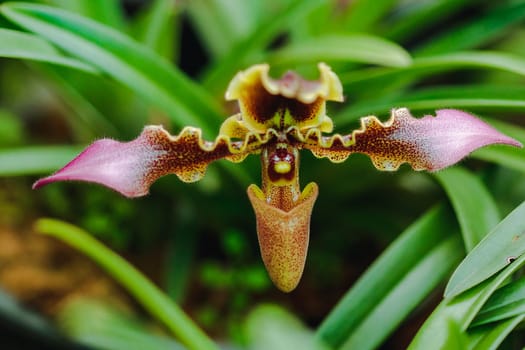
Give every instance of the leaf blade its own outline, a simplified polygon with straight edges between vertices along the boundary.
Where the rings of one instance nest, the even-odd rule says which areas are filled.
[[[496,350],[510,332],[516,328],[525,318],[525,314],[523,314],[504,321],[498,322],[495,326],[481,327],[468,332],[469,339],[468,344],[468,350]]]
[[[28,147],[13,149],[0,149],[0,176],[34,175],[52,172],[61,167],[72,159],[81,151],[83,147],[77,146],[37,146],[33,147]]]
[[[465,331],[471,322],[484,304],[499,286],[507,280],[509,276],[522,267],[525,262],[525,254],[515,261],[515,264],[509,266],[497,274],[452,299],[444,299],[425,322],[412,341],[408,348],[410,350],[444,349],[444,344],[451,341],[451,337],[456,337],[458,334],[450,334],[447,330],[446,325],[452,322],[456,324],[461,331]]]
[[[336,61],[353,62],[375,64],[387,66],[399,67],[408,66],[411,62],[410,54],[397,44],[375,36],[363,34],[329,34],[321,36],[306,39],[297,43],[293,43],[281,49],[271,53],[267,58],[274,64],[289,66],[300,63],[309,63],[321,61]]]
[[[222,118],[221,109],[213,98],[204,90],[167,62],[130,38],[115,30],[74,14],[47,6],[20,3],[1,4],[0,12],[10,20],[27,29],[37,33],[69,53],[89,62],[158,107],[164,110],[178,126],[190,124],[202,127],[204,131],[210,133]]]
[[[82,14],[84,16],[92,18],[102,23],[118,28],[124,28],[125,26],[124,16],[122,12],[120,4],[118,0],[78,0],[74,1],[64,0],[50,0],[48,2],[55,6]]]
[[[347,15],[344,23],[346,31],[352,31],[356,32],[373,30],[372,26],[393,7],[396,1],[394,0],[359,0],[348,5]]]
[[[214,350],[218,348],[193,322],[186,314],[161,291],[143,275],[126,261],[115,253],[104,246],[86,232],[72,225],[58,220],[44,218],[38,220],[35,224],[35,230],[43,234],[49,235],[59,239],[85,254],[95,261],[117,281],[124,286],[149,312],[162,322],[184,343],[192,349],[205,349]]]
[[[477,315],[470,326],[474,327],[520,315],[525,315],[525,278],[521,278],[502,287],[495,292],[483,307]]]
[[[149,333],[145,325],[128,315],[102,302],[86,298],[78,298],[69,302],[63,307],[58,315],[58,322],[61,329],[78,342],[97,349],[128,350],[163,350],[167,349],[174,350],[181,350],[185,349],[181,344],[169,338]]]
[[[378,99],[373,99],[359,103],[354,104],[342,109],[333,119],[339,126],[343,126],[357,120],[362,116],[369,115],[386,114],[391,110],[392,106],[409,108],[412,111],[429,111],[444,108],[469,109],[472,111],[479,110],[485,111],[494,110],[502,111],[506,110],[511,111],[522,111],[525,107],[525,102],[522,97],[525,92],[523,86],[511,85],[507,86],[479,85],[465,85],[461,86],[453,86],[423,89],[416,92],[410,92],[401,95],[397,94],[393,94],[382,97]]]
[[[87,73],[98,74],[99,70],[87,63],[63,55],[47,42],[39,37],[35,35],[7,29],[0,28],[0,57],[24,59],[49,63],[63,66],[83,71]]]
[[[489,233],[469,254],[462,262],[454,272],[447,285],[444,293],[445,298],[449,299],[454,297],[485,280],[507,266],[511,264],[513,260],[521,256],[525,253],[525,223],[522,219],[525,214],[525,201],[514,210]]]
[[[318,8],[324,5],[324,1],[320,0],[291,0],[281,11],[259,23],[257,27],[253,28],[252,32],[234,46],[229,52],[214,63],[211,66],[205,73],[202,80],[205,87],[210,90],[216,92],[225,85],[225,82],[237,71],[239,66],[253,63],[254,58],[264,50],[274,37],[278,35],[287,24],[295,21],[311,13]]]
[[[487,189],[480,179],[466,169],[459,167],[452,167],[434,174],[435,178],[438,180],[445,190],[455,210],[461,229],[466,250],[469,251],[500,221],[500,215],[496,203]]]
[[[178,54],[176,50],[180,40],[178,30],[178,18],[179,10],[175,2],[168,0],[154,0],[146,13],[142,15],[145,17],[139,19],[139,23],[134,24],[139,27],[137,36],[142,43],[149,47],[160,55],[171,61]]]
[[[415,55],[419,56],[467,49],[479,46],[498,36],[508,28],[521,22],[525,19],[525,5],[521,2],[512,3],[512,2],[497,8],[490,8],[485,16],[479,16],[469,23],[451,29],[443,34],[438,38],[432,40],[415,50]]]
[[[344,86],[346,91],[352,91],[359,92],[365,85],[368,89],[396,85],[401,80],[406,84],[428,76],[432,76],[444,72],[467,69],[492,69],[516,74],[525,76],[525,59],[521,56],[495,51],[466,51],[462,52],[446,53],[432,56],[416,57],[412,60],[412,64],[405,67],[391,68],[371,68],[363,69],[346,73],[340,75],[341,81]]]
[[[345,350],[358,349],[376,349],[399,325],[450,272],[461,258],[463,253],[460,238],[456,235],[447,238],[425,254],[421,261],[417,263],[374,309],[366,317],[345,342],[341,349]]]
[[[316,333],[317,337],[321,338],[329,345],[336,348],[343,344],[355,328],[359,326],[383,299],[387,296],[390,291],[412,268],[423,256],[455,230],[453,220],[448,215],[446,210],[441,206],[430,210],[402,233],[387,249],[346,293],[321,324]],[[406,254],[407,248],[411,251],[410,255]]]

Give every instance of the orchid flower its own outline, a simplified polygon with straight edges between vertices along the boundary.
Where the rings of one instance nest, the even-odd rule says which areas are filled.
[[[247,192],[255,213],[258,237],[262,258],[271,279],[278,288],[286,292],[292,291],[298,284],[304,269],[309,239],[311,213],[318,193],[317,184],[310,183],[301,191],[299,181],[300,150],[307,149],[319,158],[325,157],[336,163],[343,162],[353,153],[363,153],[369,156],[378,170],[396,171],[402,163],[409,163],[414,170],[436,171],[456,163],[475,149],[490,144],[506,144],[521,147],[520,143],[504,135],[472,115],[453,109],[438,110],[435,116],[426,116],[420,119],[414,118],[406,108],[393,109],[389,120],[383,123],[374,116],[361,118],[361,127],[348,134],[332,134],[333,122],[326,114],[326,101],[343,102],[342,86],[338,76],[325,64],[319,63],[320,78],[315,81],[306,80],[290,70],[279,79],[270,78],[268,64],[258,64],[238,73],[230,83],[226,93],[226,100],[238,100],[239,112],[225,120],[215,141],[203,140],[200,128],[186,127],[176,136],[172,136],[161,126],[146,126],[139,137],[129,142],[102,139],[95,142],[63,168],[51,176],[38,180],[32,188],[37,188],[56,181],[77,180],[102,184],[128,197],[144,196],[153,182],[166,174],[176,174],[183,182],[194,182],[202,178],[209,163],[220,158],[239,163],[250,154],[259,154],[261,158],[262,186],[250,185]]]

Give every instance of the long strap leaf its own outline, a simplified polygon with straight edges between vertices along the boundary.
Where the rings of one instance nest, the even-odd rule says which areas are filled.
[[[117,31],[93,21],[66,11],[47,6],[23,3],[7,3],[0,6],[0,12],[10,20],[28,30],[37,33],[70,54],[94,66],[121,83],[166,112],[178,126],[189,125],[200,127],[211,136],[222,119],[221,109],[215,100],[203,89],[166,61],[149,49]]]
[[[55,219],[41,219],[35,223],[36,231],[53,236],[59,239],[85,254],[96,262],[131,294],[156,318],[163,323],[185,344],[191,349],[200,350],[216,350],[217,346],[193,322],[178,305],[174,303],[161,291],[143,275],[125,260],[93,238],[90,234],[73,225]]]

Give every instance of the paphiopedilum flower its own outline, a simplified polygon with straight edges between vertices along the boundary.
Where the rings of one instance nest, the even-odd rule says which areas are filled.
[[[267,64],[256,65],[235,75],[227,90],[225,99],[238,101],[240,112],[226,119],[214,141],[204,140],[198,127],[186,127],[174,137],[160,126],[146,126],[139,137],[129,142],[102,139],[95,142],[63,168],[51,176],[38,180],[34,185],[34,189],[56,181],[75,180],[99,183],[115,190],[128,197],[135,197],[147,194],[151,184],[162,175],[175,174],[184,182],[194,182],[202,178],[209,163],[219,159],[240,162],[250,154],[259,154],[261,158],[262,186],[250,185],[247,191],[256,216],[257,233],[262,257],[270,277],[279,289],[288,292],[297,286],[304,268],[309,238],[310,217],[318,192],[317,184],[310,183],[301,191],[299,181],[300,150],[307,149],[319,158],[326,157],[333,162],[343,162],[352,153],[365,153],[379,170],[394,171],[403,163],[409,163],[414,170],[435,171],[454,164],[477,148],[494,143],[522,146],[518,142],[502,134],[489,125],[467,113],[451,109],[438,110],[435,116],[414,118],[406,108],[393,109],[389,120],[383,123],[374,116],[361,118],[361,127],[348,134],[332,134],[333,122],[326,114],[326,101],[343,101],[341,82],[326,64],[319,64],[320,78],[315,81],[305,80],[294,72],[288,72],[279,79],[270,78]]]

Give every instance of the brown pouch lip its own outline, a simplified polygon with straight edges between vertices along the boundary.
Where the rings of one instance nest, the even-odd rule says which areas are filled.
[[[261,190],[255,185],[249,185],[247,192],[256,216],[257,226],[257,232],[262,258],[269,275],[274,284],[282,291],[289,292],[295,289],[301,278],[305,264],[309,242],[310,220],[313,207],[318,194],[318,188],[315,183],[311,183],[305,187],[297,205],[288,211],[284,211],[267,203],[264,198]]]

